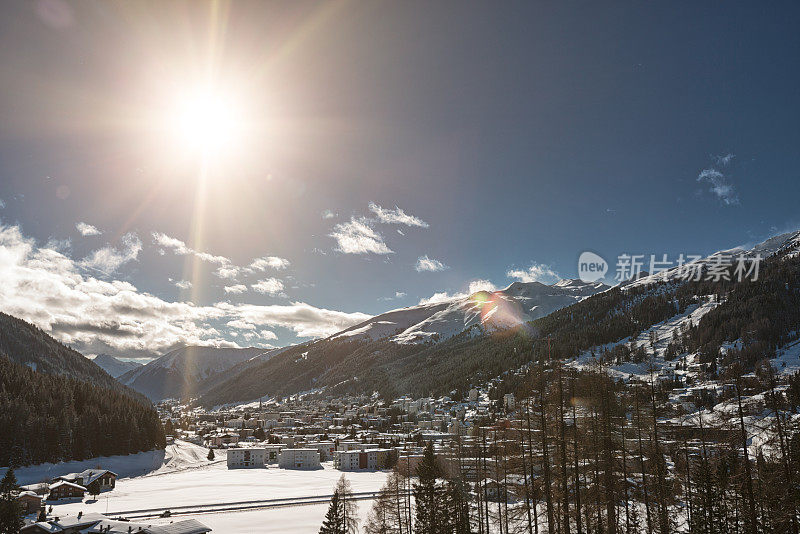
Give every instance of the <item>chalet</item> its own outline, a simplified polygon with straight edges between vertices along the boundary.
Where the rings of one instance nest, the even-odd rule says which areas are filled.
[[[29,514],[38,513],[42,507],[42,496],[32,491],[21,491],[17,497],[17,501],[21,504],[25,515]]]
[[[31,491],[39,495],[47,495],[49,492],[49,482],[34,483],[36,484],[24,485],[20,486],[20,491]]]
[[[47,500],[54,500],[78,498],[83,498],[87,490],[84,486],[62,480],[59,480],[50,486],[50,492]]]
[[[89,469],[79,473],[73,473],[56,478],[55,481],[61,480],[85,487],[90,494],[95,495],[103,491],[107,491],[114,488],[117,474],[108,470],[98,469]]]

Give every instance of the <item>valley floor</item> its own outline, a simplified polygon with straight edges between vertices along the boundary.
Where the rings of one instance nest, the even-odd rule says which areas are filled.
[[[59,515],[95,512],[128,517],[137,522],[159,514],[161,509],[173,509],[173,520],[195,518],[220,533],[239,534],[258,532],[298,534],[318,531],[327,509],[327,500],[342,473],[326,462],[323,469],[310,471],[280,469],[276,467],[265,469],[227,469],[224,451],[216,451],[217,457],[212,463],[205,459],[204,448],[179,441],[168,448],[164,466],[145,475],[118,479],[115,490],[101,494],[96,502],[89,496],[85,501],[54,504],[54,514]],[[378,491],[384,483],[387,472],[346,472],[354,493]],[[219,506],[225,503],[240,503],[244,501],[270,501],[278,499],[280,507],[268,502],[257,509],[245,508],[252,505]],[[372,504],[371,500],[359,501],[359,514],[363,520]],[[169,519],[152,519],[152,524],[169,523]],[[218,511],[220,508],[240,508],[235,510]],[[199,512],[183,515],[186,511]],[[302,504],[311,501],[315,504]]]

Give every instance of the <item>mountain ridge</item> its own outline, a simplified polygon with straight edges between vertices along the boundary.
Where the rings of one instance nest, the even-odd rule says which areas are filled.
[[[113,377],[116,378],[129,371],[138,368],[144,364],[137,362],[124,361],[104,353],[100,353],[92,361]]]
[[[534,355],[532,348],[539,336],[559,331],[560,325],[581,324],[582,330],[569,332],[562,341],[562,351],[575,355],[594,346],[586,340],[596,339],[598,346],[634,335],[648,326],[668,319],[700,299],[726,291],[745,291],[763,284],[729,281],[722,284],[705,281],[682,281],[678,276],[665,280],[657,275],[645,275],[631,283],[608,287],[550,313],[544,313],[537,319],[519,323],[509,328],[484,329],[484,323],[475,321],[460,332],[443,340],[428,339],[417,343],[397,343],[393,326],[403,326],[388,312],[325,339],[313,342],[301,348],[290,347],[268,361],[221,381],[202,396],[199,402],[206,406],[247,401],[268,395],[275,396],[324,389],[328,392],[380,392],[388,396],[405,393],[421,395],[437,392],[441,394],[495,377],[530,362]],[[791,232],[770,239],[749,249],[769,254],[771,268],[780,269],[783,259],[797,261],[800,232]],[[507,290],[525,295],[553,287],[538,283],[508,286]],[[448,309],[452,303],[425,304],[426,321]],[[488,302],[495,293],[479,292],[457,302],[477,306],[476,301]],[[727,311],[723,305],[702,319],[707,322]],[[524,311],[536,309],[532,302],[527,302]],[[381,333],[373,337],[369,335],[371,328]],[[502,306],[492,306],[490,311],[503,310]],[[779,291],[770,285],[764,291]]]
[[[269,352],[269,349],[255,347],[239,348],[226,348],[195,346],[187,346],[174,349],[140,367],[128,371],[117,378],[121,383],[134,389],[155,401],[167,398],[193,396],[203,381],[211,378],[241,363]]]

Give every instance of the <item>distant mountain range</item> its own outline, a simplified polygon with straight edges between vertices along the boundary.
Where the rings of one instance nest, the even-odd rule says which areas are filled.
[[[107,354],[98,354],[92,361],[113,377],[116,378],[129,371],[137,368],[143,365],[142,363],[121,360]]]
[[[324,390],[328,392],[380,392],[388,396],[399,393],[426,394],[445,393],[502,375],[531,361],[539,336],[565,332],[560,344],[561,357],[573,357],[584,351],[603,353],[603,345],[635,337],[652,326],[677,315],[685,306],[696,306],[722,291],[729,299],[701,318],[703,328],[717,339],[711,347],[702,348],[704,354],[721,350],[722,343],[735,341],[744,334],[725,324],[742,324],[755,331],[766,330],[761,324],[774,325],[767,348],[774,345],[776,337],[783,344],[794,342],[800,327],[783,305],[796,297],[791,277],[800,264],[800,231],[774,237],[753,247],[721,251],[699,261],[705,269],[722,255],[758,254],[771,260],[763,264],[759,283],[729,281],[715,282],[685,280],[678,269],[651,275],[645,273],[630,282],[614,287],[568,280],[552,285],[519,282],[497,292],[478,292],[466,297],[390,311],[322,340],[286,348],[264,361],[247,362],[222,374],[204,388],[200,401],[205,407],[252,400],[265,396],[282,396],[303,391]],[[776,303],[768,309],[752,299],[752,295]],[[764,278],[767,265],[773,270],[768,281]],[[723,321],[718,317],[735,317],[739,322]]]
[[[594,352],[604,350],[577,342],[581,339],[602,339],[605,345],[640,332],[628,332],[615,339],[615,332],[625,333],[616,317],[625,317],[644,300],[653,297],[654,311],[636,323],[642,330],[668,318],[660,316],[670,311],[665,295],[674,295],[674,301],[703,303],[712,293],[723,290],[735,293],[737,284],[723,286],[686,282],[676,268],[656,275],[646,274],[612,288],[601,283],[564,280],[551,285],[534,282],[516,282],[496,292],[483,291],[383,313],[324,339],[278,349],[246,348],[183,347],[171,351],[143,366],[100,354],[93,362],[46,335],[36,327],[7,315],[0,314],[0,353],[8,354],[12,360],[41,372],[64,375],[125,391],[125,385],[156,401],[165,398],[197,398],[206,406],[253,400],[265,396],[280,396],[309,390],[344,391],[427,394],[446,391],[495,377],[530,360],[531,347],[541,334],[554,331],[553,320],[569,325],[584,325],[571,333],[575,350]],[[774,237],[751,248],[720,251],[697,262],[706,269],[724,255],[753,254],[800,263],[800,231]],[[725,312],[727,305],[721,305],[703,321]],[[767,317],[766,322],[783,324],[787,319]],[[789,340],[792,330],[775,334]],[[588,315],[595,319],[584,324]]]
[[[428,373],[421,363],[423,355],[438,346],[484,338],[526,325],[533,321],[610,288],[602,283],[586,283],[579,280],[563,280],[551,285],[535,282],[516,282],[504,289],[492,292],[482,291],[436,303],[424,304],[395,310],[379,315],[327,338],[274,352],[269,360],[242,364],[201,388],[203,403],[218,404],[252,399],[265,395],[287,394],[323,386],[331,388],[369,377],[368,383],[379,383],[403,391],[410,391],[419,373]]]
[[[410,344],[442,341],[470,329],[484,333],[510,328],[549,314],[610,287],[599,282],[587,283],[577,280],[563,280],[550,286],[539,282],[516,282],[504,289],[492,292],[483,291],[437,303],[426,304],[394,310],[381,314],[332,336],[331,340],[343,339],[376,341],[383,339],[402,344]]]
[[[269,350],[261,348],[223,348],[190,346],[175,349],[144,365],[128,371],[117,378],[121,383],[136,390],[153,400],[194,396],[199,392],[204,381],[211,380],[239,363],[264,355]]]

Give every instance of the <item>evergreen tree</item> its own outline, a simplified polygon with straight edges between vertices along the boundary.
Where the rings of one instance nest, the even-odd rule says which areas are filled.
[[[446,526],[445,518],[442,512],[446,512],[446,501],[443,487],[437,483],[437,478],[441,475],[441,471],[436,460],[432,445],[430,441],[426,446],[422,460],[416,470],[420,482],[413,484],[413,493],[415,500],[415,530],[417,534],[444,534]]]
[[[342,516],[342,505],[340,501],[340,497],[338,491],[334,491],[325,518],[319,531],[319,534],[346,534],[344,518]]]
[[[18,488],[17,481],[12,468],[10,466],[0,482],[0,534],[18,534],[23,525],[22,517],[23,513],[22,507],[15,495]]]
[[[207,458],[209,461],[213,461],[215,458],[215,454],[213,448],[210,448],[208,453]]]

